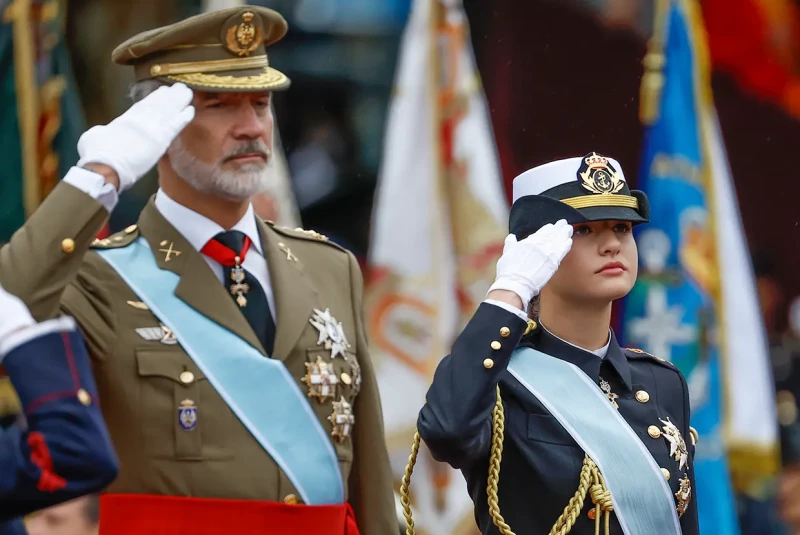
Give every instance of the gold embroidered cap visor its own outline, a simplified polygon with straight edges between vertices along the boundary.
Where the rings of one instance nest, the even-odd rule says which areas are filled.
[[[136,81],[156,79],[171,83],[181,82],[193,89],[212,92],[254,92],[283,90],[289,87],[290,81],[286,75],[270,66],[266,48],[286,35],[288,27],[283,17],[275,11],[257,6],[242,6],[198,15],[171,25],[141,33],[119,45],[112,53],[112,59],[116,64],[133,66]]]
[[[526,171],[513,180],[513,201],[509,221],[509,231],[521,239],[535,232],[543,226],[564,219],[570,224],[609,220],[628,221],[635,225],[648,222],[650,213],[649,202],[645,192],[629,189],[620,165],[616,160],[592,152],[581,158],[572,158],[551,162]]]

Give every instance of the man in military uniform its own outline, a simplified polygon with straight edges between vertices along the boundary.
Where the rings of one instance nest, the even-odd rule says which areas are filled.
[[[104,489],[117,475],[117,461],[96,400],[96,390],[83,340],[71,318],[61,317],[37,324],[21,301],[0,287],[0,365],[4,366],[19,397],[28,422],[27,431],[15,426],[0,432],[0,534],[15,533],[12,520],[37,510]]]
[[[111,54],[115,62],[133,67],[137,81],[132,90],[135,105],[112,123],[87,130],[78,144],[81,159],[0,254],[1,275],[29,305],[35,317],[46,318],[65,310],[75,317],[87,337],[105,417],[121,463],[120,475],[101,500],[100,533],[145,533],[152,525],[171,533],[244,533],[386,534],[396,530],[390,467],[384,441],[380,400],[367,347],[362,310],[363,281],[354,256],[315,232],[280,228],[256,218],[249,199],[265,189],[272,145],[271,92],[289,87],[288,77],[269,66],[265,47],[279,40],[288,29],[285,20],[273,10],[251,6],[209,13],[132,37]],[[104,240],[93,241],[118,197],[157,162],[160,188],[134,225]]]

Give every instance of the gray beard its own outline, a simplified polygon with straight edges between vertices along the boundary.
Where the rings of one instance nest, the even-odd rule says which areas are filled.
[[[199,192],[211,194],[233,201],[241,202],[267,190],[270,183],[270,172],[272,165],[271,150],[267,149],[268,158],[266,163],[250,163],[240,165],[239,169],[231,171],[223,171],[220,166],[225,157],[214,164],[208,164],[201,161],[192,154],[183,143],[180,137],[176,137],[167,152],[172,167],[178,175],[191,186]]]

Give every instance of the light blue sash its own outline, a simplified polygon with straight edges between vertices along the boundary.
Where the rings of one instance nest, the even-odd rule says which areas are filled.
[[[548,409],[599,468],[611,494],[615,513],[625,535],[678,535],[682,533],[672,493],[660,469],[645,446],[593,381],[575,365],[530,348],[520,348],[515,351],[508,366],[508,371]]]
[[[176,274],[159,268],[145,240],[140,238],[126,247],[96,251],[115,270],[136,294],[173,333],[184,349],[241,421],[281,468],[296,488],[303,501],[308,505],[340,504],[344,502],[344,489],[337,456],[330,440],[305,396],[282,362],[266,357],[238,336],[207,318],[174,295],[179,279]]]

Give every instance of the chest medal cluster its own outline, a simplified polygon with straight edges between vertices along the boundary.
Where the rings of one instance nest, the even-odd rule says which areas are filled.
[[[686,511],[691,501],[692,491],[690,479],[684,469],[688,468],[689,452],[685,441],[678,428],[670,419],[660,419],[661,428],[652,424],[648,429],[648,434],[652,439],[664,438],[669,446],[669,455],[678,465],[678,470],[683,473],[679,482],[679,489],[675,494],[678,516],[681,517]],[[610,383],[600,376],[599,381],[600,388],[614,408],[619,409],[617,400],[619,396],[612,392]],[[645,391],[641,390],[636,393],[635,398],[642,404],[650,400]],[[669,470],[662,468],[662,472],[668,481],[670,477]]]
[[[355,358],[346,352],[351,346],[346,337],[342,324],[331,315],[330,309],[321,310],[315,309],[309,321],[318,331],[317,345],[330,352],[328,359],[318,356],[315,361],[306,363],[306,373],[302,380],[308,390],[308,396],[321,404],[331,400],[332,412],[328,419],[332,426],[331,436],[338,442],[342,442],[351,435],[355,420],[352,404],[339,392],[342,386],[351,387],[352,396],[357,395],[361,384],[361,375],[360,368]],[[336,372],[336,359],[343,359],[351,371]]]

